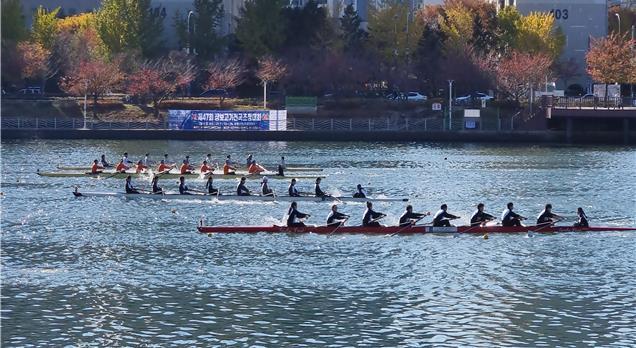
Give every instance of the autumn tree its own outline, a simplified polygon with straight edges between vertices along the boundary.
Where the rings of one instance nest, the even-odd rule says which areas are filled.
[[[91,97],[93,101],[93,116],[97,117],[97,103],[99,98],[105,94],[120,86],[124,76],[120,70],[118,64],[98,59],[94,59],[81,62],[69,72],[69,74],[61,78],[60,87],[66,92],[75,96],[82,96],[86,95]]]
[[[555,60],[561,53],[565,43],[565,37],[556,23],[553,15],[546,13],[533,12],[526,16],[520,15],[515,8],[508,7],[500,11],[499,18],[501,40],[503,47],[522,52],[535,53],[542,53],[546,54]]]
[[[41,88],[43,93],[47,81],[57,73],[58,69],[50,51],[37,42],[28,42],[24,41],[19,43],[17,46],[17,53],[21,68],[21,78],[35,80],[41,82]]]
[[[31,40],[41,45],[47,49],[51,49],[58,30],[57,24],[58,20],[57,18],[60,8],[58,7],[49,12],[43,7],[39,5],[33,17],[33,21],[31,33]]]
[[[606,84],[605,93],[605,97],[607,100],[608,92],[607,84],[614,83],[623,83],[636,82],[632,79],[636,69],[633,46],[634,42],[625,36],[621,36],[612,33],[606,37],[592,40],[590,49],[586,55],[587,71],[594,81]]]
[[[165,99],[186,86],[195,78],[196,74],[195,66],[180,52],[172,51],[167,57],[145,62],[130,76],[128,76],[126,89],[129,94],[136,96],[144,100],[150,100],[154,109],[155,116],[159,117],[159,111],[161,104]]]
[[[208,65],[206,70],[209,75],[208,80],[202,85],[206,89],[233,89],[235,88],[245,81],[245,77],[246,69],[240,60],[236,59],[231,59],[227,60],[219,60],[212,62]],[[220,106],[222,107],[225,96],[220,94]]]
[[[507,98],[519,102],[526,102],[532,89],[539,84],[545,81],[551,73],[552,58],[547,53],[530,53],[513,51],[499,62],[496,67],[496,76],[499,92]]]
[[[107,59],[109,54],[107,48],[97,32],[96,27],[96,15],[93,13],[84,13],[74,16],[70,16],[59,20],[58,25],[58,33],[55,38],[52,50],[56,62],[61,73],[65,75],[81,62],[98,59]]]
[[[237,21],[237,25],[235,34],[239,44],[245,53],[250,57],[259,58],[277,52],[285,40],[285,22],[283,19],[282,10],[285,3],[283,0],[247,0],[241,9]]]
[[[278,59],[271,56],[266,56],[258,60],[258,70],[256,71],[256,75],[263,85],[264,91],[264,108],[267,108],[267,83],[274,83],[284,77],[287,72],[287,66]]]

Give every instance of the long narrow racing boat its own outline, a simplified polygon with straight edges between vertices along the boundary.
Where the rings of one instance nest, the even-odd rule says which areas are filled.
[[[285,172],[318,172],[323,171],[323,168],[315,167],[296,167],[290,166],[285,168]],[[57,169],[64,171],[90,171],[92,167],[88,166],[84,166],[62,165],[57,165]],[[273,169],[276,166],[272,166]],[[108,167],[111,168],[113,167]]]
[[[113,171],[107,171],[97,174],[93,174],[89,172],[73,172],[69,171],[53,172],[42,172],[38,170],[37,175],[48,177],[89,177],[105,179],[106,178],[116,178],[120,179],[125,178],[129,175],[139,177],[148,177],[152,175],[152,172],[136,173],[132,172],[116,173]],[[324,176],[310,175],[298,175],[281,176],[276,173],[272,172],[257,174],[249,174],[242,172],[238,172],[234,175],[212,174],[214,179],[236,179],[243,176],[252,180],[256,179],[259,180],[264,176],[266,176],[270,179],[290,179],[294,178],[299,179],[315,179],[319,177],[324,178]],[[198,173],[186,174],[181,174],[172,172],[157,174],[162,178],[177,178],[183,175],[185,177],[191,179],[206,179],[211,174],[202,174]]]
[[[281,196],[268,196],[252,195],[248,196],[226,195],[219,195],[195,193],[187,195],[168,192],[164,194],[141,193],[137,194],[132,194],[113,192],[85,192],[73,191],[75,197],[117,197],[129,199],[182,200],[206,200],[229,201],[252,201],[273,202],[277,201],[288,202],[294,201],[309,202],[365,202],[369,201],[376,202],[407,202],[409,198],[376,198],[330,197],[319,197],[303,196],[299,197]]]
[[[493,226],[482,227],[476,226],[441,227],[421,226],[409,226],[405,227],[393,226],[380,227],[348,226],[335,227],[325,226],[290,227],[282,226],[201,226],[197,227],[200,233],[212,234],[223,233],[257,233],[261,232],[272,233],[284,233],[299,234],[304,233],[327,234],[367,234],[371,235],[402,234],[407,235],[429,233],[438,234],[476,234],[499,233],[531,233],[583,232],[620,231],[636,231],[636,228],[630,228],[610,226],[602,227],[584,227],[562,226],[519,226],[515,227]]]

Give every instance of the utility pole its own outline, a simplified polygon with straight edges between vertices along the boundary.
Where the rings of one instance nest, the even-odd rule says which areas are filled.
[[[620,37],[621,29],[621,20],[620,15],[619,13],[615,13],[615,15],[618,19],[618,33]]]
[[[452,85],[454,81],[455,80],[448,80],[449,86],[449,98],[448,102],[449,118],[449,130],[452,130]]]
[[[88,82],[85,78],[84,82],[85,86],[84,101],[84,110],[83,108],[84,114],[84,120],[83,129],[87,129],[86,121],[87,119],[87,95],[88,91],[87,90]]]
[[[187,47],[188,63],[190,60],[189,55],[190,57],[192,43],[192,37],[190,23],[190,19],[193,14],[194,16],[194,11],[190,11],[188,12],[187,21],[188,41]],[[191,92],[192,82],[191,80],[188,84],[188,89],[187,93],[189,98],[191,96]]]

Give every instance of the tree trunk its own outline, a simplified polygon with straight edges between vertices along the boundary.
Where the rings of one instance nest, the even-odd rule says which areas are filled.
[[[98,94],[94,94],[93,97],[93,116],[96,120],[97,116],[97,108],[98,98]]]

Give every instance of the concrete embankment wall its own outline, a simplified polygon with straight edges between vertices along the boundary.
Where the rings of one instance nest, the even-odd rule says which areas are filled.
[[[107,139],[130,140],[208,140],[231,141],[437,141],[460,142],[497,142],[520,143],[596,143],[619,144],[636,144],[636,132],[623,133],[619,132],[591,132],[568,134],[564,131],[530,131],[526,132],[516,131],[512,132],[490,131],[427,131],[423,132],[413,131],[356,131],[342,132],[308,131],[188,131],[166,130],[91,130],[69,129],[1,129],[1,135],[3,139]]]

